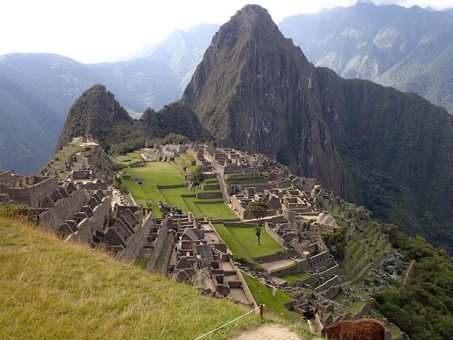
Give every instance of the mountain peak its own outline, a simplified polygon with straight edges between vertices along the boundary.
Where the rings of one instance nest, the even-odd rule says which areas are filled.
[[[104,85],[96,84],[84,92],[74,103],[70,109],[64,126],[57,145],[58,149],[62,147],[74,137],[86,135],[93,135],[94,138],[99,138],[101,130],[107,126],[120,122],[131,123],[132,119],[124,108],[116,101],[114,96]]]
[[[269,13],[266,9],[258,5],[250,4],[245,6],[236,13],[225,26],[226,27],[232,26],[239,30],[246,29],[269,30],[270,28],[274,30],[278,30]]]
[[[241,19],[250,21],[259,19],[264,20],[268,20],[272,21],[272,19],[267,9],[255,4],[248,4],[241,9],[237,11],[233,18],[236,17]]]

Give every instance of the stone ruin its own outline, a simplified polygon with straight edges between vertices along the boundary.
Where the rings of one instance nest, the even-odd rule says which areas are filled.
[[[12,171],[0,172],[0,194],[3,202],[10,202],[16,204],[21,204],[34,207],[38,207],[45,206],[47,201],[58,187],[58,180],[56,176],[25,176],[16,174]]]
[[[165,225],[165,230],[172,235],[173,244],[171,257],[166,256],[169,274],[174,275],[178,281],[187,283],[200,290],[203,294],[226,298],[238,303],[254,307],[255,302],[241,274],[234,264],[228,249],[219,236],[210,222],[200,222],[190,214],[168,215],[162,220],[162,229]]]
[[[279,287],[284,290],[293,291],[308,289],[328,300],[332,299],[341,292],[341,280],[339,276],[339,267],[322,239],[321,233],[338,231],[337,222],[331,214],[323,209],[323,200],[324,190],[314,178],[303,178],[292,175],[288,168],[261,154],[253,155],[227,148],[218,148],[197,146],[189,151],[206,170],[212,169],[217,175],[221,183],[220,187],[227,188],[229,183],[234,183],[228,178],[239,178],[234,185],[233,195],[224,190],[227,201],[243,222],[254,221],[254,216],[247,211],[248,205],[253,202],[263,202],[269,207],[265,220],[267,233],[286,250],[270,256],[265,256],[255,259],[267,272],[266,283]],[[182,256],[181,268],[189,267],[189,273],[181,273],[181,277],[192,279],[194,275],[190,269],[196,262],[190,261],[197,253],[196,245],[191,241],[180,242],[180,253],[184,253],[188,244],[192,244],[189,258]],[[306,278],[290,284],[278,277],[305,272]]]
[[[28,206],[28,219],[48,232],[55,233],[64,239],[87,243],[94,247],[103,247],[110,253],[123,260],[134,262],[140,250],[146,242],[152,223],[151,215],[143,216],[142,208],[132,207],[123,208],[119,207],[112,209],[111,192],[107,190],[91,189],[83,188],[71,181],[66,181],[60,185],[56,176],[23,176],[10,171],[0,173],[0,204],[19,204]],[[88,179],[96,181],[91,171],[85,170],[72,173],[75,180]]]

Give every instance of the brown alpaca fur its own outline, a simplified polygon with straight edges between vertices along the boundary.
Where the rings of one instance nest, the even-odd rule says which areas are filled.
[[[385,340],[385,328],[383,324],[378,321],[371,319],[361,319],[357,320],[348,320],[340,321],[330,326],[323,329],[322,335],[327,337],[327,339],[332,340]]]

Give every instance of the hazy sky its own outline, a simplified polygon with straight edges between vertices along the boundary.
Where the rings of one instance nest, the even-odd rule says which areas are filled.
[[[131,53],[150,43],[161,40],[177,28],[186,29],[201,23],[224,23],[239,9],[248,3],[257,3],[268,9],[273,18],[277,23],[287,16],[302,13],[316,12],[324,8],[330,8],[338,6],[349,6],[355,4],[356,0],[224,0],[220,1],[212,0],[57,0],[0,0],[0,55],[12,52],[49,52],[62,54],[83,62],[95,62],[111,60]],[[376,0],[375,3],[397,3],[407,7],[417,4],[421,7],[431,7],[437,9],[453,7],[453,0]]]

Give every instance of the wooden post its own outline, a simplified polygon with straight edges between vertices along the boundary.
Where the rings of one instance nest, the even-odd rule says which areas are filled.
[[[264,304],[260,304],[259,307],[260,313],[260,317],[263,318],[264,313],[264,309],[265,305]]]

